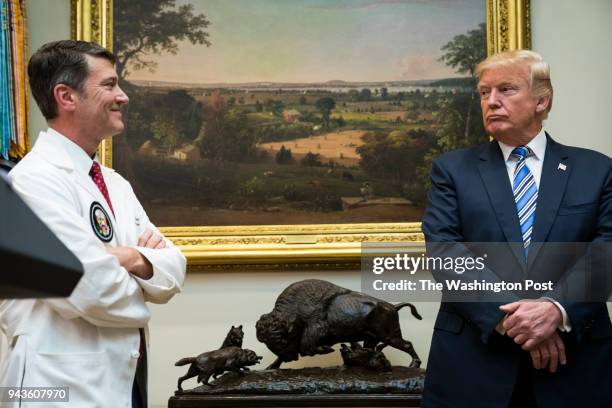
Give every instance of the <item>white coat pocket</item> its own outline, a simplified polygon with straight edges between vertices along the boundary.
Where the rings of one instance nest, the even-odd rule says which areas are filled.
[[[106,350],[97,352],[63,353],[44,353],[32,352],[29,357],[24,376],[24,387],[68,387],[69,404],[57,406],[82,407],[104,407],[109,396],[99,392],[95,392],[96,389],[107,390],[109,378],[109,359]],[[54,405],[47,403],[49,407]]]

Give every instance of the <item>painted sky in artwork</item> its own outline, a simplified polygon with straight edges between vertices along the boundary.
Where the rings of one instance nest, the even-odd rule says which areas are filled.
[[[196,0],[188,1],[178,0],[176,5],[192,3],[196,14],[203,13],[212,24],[208,27],[212,46],[194,45],[187,42],[179,44],[180,52],[176,55],[159,55],[150,57],[159,64],[154,74],[145,70],[133,72],[128,79],[197,83],[289,82],[324,82],[332,80],[357,81],[382,81],[431,79],[459,76],[438,60],[441,54],[440,47],[457,35],[474,29],[485,20],[485,0]]]

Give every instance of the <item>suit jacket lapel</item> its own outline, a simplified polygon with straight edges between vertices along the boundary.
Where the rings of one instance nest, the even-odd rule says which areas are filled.
[[[483,182],[492,206],[496,213],[498,222],[508,242],[513,243],[522,242],[522,237],[513,194],[509,179],[505,162],[500,148],[496,141],[491,141],[483,150],[479,158],[478,168]],[[525,258],[521,245],[511,244],[512,251],[521,265],[526,265]]]
[[[532,265],[539,251],[540,247],[539,243],[545,242],[555,219],[572,170],[570,158],[563,146],[557,143],[547,134],[547,144],[542,171],[537,202],[534,228],[532,236],[532,243],[534,243],[529,252],[529,265]]]

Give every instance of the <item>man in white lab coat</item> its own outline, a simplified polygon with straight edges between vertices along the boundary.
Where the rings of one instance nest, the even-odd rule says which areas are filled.
[[[166,240],[150,221],[128,182],[114,171],[99,164],[96,151],[101,141],[122,131],[124,127],[121,110],[129,99],[119,86],[112,53],[94,44],[80,41],[59,41],[44,45],[30,59],[28,71],[32,93],[49,125],[47,132],[41,132],[33,149],[10,173],[14,188],[68,248],[77,256],[84,266],[84,274],[70,297],[64,299],[12,300],[0,302],[0,329],[8,339],[8,349],[0,363],[0,386],[21,389],[28,387],[69,387],[69,402],[54,403],[46,402],[43,406],[92,407],[146,407],[146,329],[150,314],[146,302],[165,303],[181,289],[185,276],[186,260],[179,250]],[[29,402],[22,398],[20,406],[29,406]]]

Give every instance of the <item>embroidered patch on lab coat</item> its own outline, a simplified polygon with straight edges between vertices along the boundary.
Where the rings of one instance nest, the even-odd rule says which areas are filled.
[[[99,239],[106,243],[110,242],[113,237],[113,227],[109,217],[107,213],[99,202],[93,202],[90,208],[90,221],[94,232]]]

